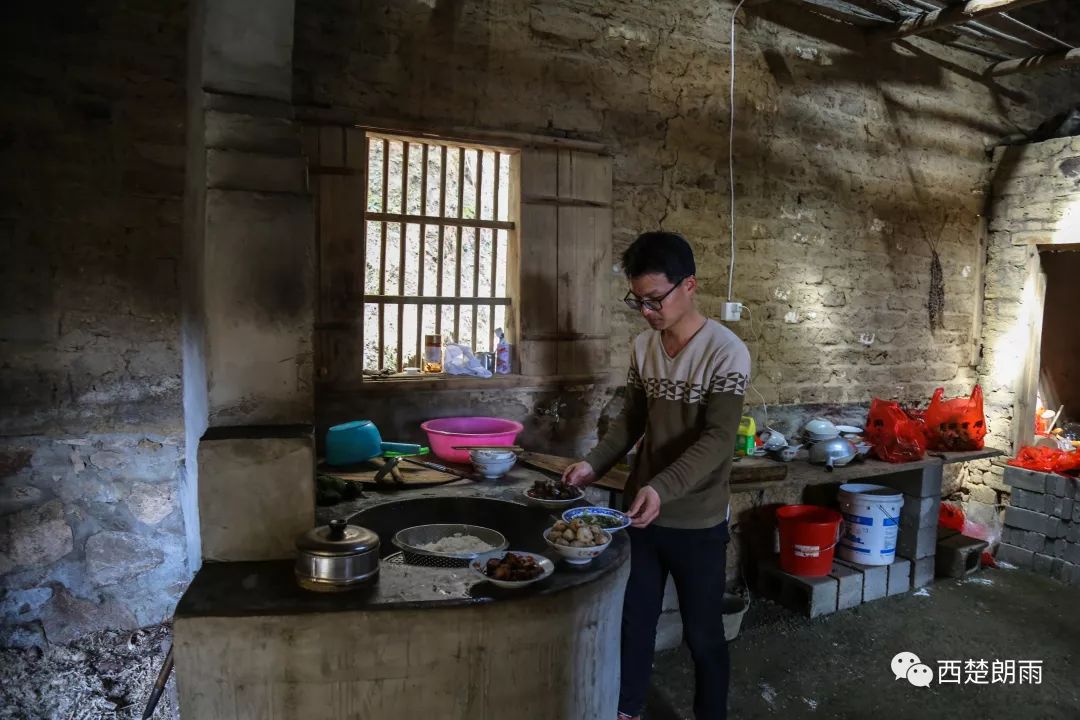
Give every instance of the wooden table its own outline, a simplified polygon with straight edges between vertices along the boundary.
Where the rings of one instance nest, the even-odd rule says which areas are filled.
[[[1002,451],[992,448],[985,448],[981,450],[962,452],[928,452],[924,458],[918,461],[903,463],[890,463],[875,459],[867,459],[836,468],[830,472],[823,466],[809,463],[806,451],[801,451],[794,461],[788,463],[789,471],[783,482],[811,485],[853,482],[886,475],[890,475],[918,470],[935,475],[940,480],[942,471],[945,465],[995,457],[1003,455]],[[741,490],[733,484],[733,493]]]
[[[731,476],[731,493],[744,493],[768,489],[781,485],[799,484],[807,486],[856,482],[882,476],[919,471],[931,485],[936,482],[939,493],[943,469],[946,465],[1001,456],[1003,452],[992,447],[981,450],[961,452],[930,452],[922,460],[905,463],[889,463],[875,459],[865,459],[828,471],[824,466],[809,463],[807,450],[800,451],[795,460],[788,463],[762,457],[743,457],[733,462]],[[624,491],[628,476],[627,469],[617,467],[598,480],[593,486],[608,490],[610,503],[614,508],[617,495]],[[553,473],[558,473],[575,460],[558,456],[526,452],[522,457],[526,463]]]
[[[731,481],[733,492],[745,491],[764,488],[785,480],[789,474],[788,465],[767,458],[749,457],[741,457],[732,464]],[[624,466],[617,466],[595,482],[592,486],[609,490],[609,506],[616,507],[617,495],[624,492],[629,476],[628,469]],[[575,460],[560,456],[528,452],[521,454],[520,461],[526,464],[551,473],[560,473]]]

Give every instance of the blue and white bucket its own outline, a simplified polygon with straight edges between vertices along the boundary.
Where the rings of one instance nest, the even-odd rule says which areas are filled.
[[[892,488],[869,484],[846,484],[840,486],[838,498],[841,513],[843,517],[843,531],[837,550],[839,557],[849,561],[867,565],[887,565],[894,562],[901,510],[903,506],[903,494]]]

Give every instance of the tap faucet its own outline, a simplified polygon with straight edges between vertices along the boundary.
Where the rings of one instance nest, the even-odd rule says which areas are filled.
[[[536,410],[537,414],[543,416],[550,416],[553,420],[554,425],[557,427],[561,419],[561,410],[567,406],[565,402],[560,402],[560,398],[555,398],[548,407],[538,406]]]

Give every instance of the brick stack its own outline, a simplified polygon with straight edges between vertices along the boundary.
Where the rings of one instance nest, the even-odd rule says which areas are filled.
[[[1080,586],[1080,492],[1078,480],[1056,474],[1031,471],[1009,466],[1005,471],[1004,480],[1012,488],[1011,503],[1005,514],[1005,528],[997,555],[999,559],[1070,584]]]

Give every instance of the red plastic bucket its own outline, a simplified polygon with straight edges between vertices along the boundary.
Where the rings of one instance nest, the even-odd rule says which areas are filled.
[[[802,576],[826,576],[832,568],[835,547],[842,518],[839,512],[826,508],[810,505],[787,505],[776,510],[780,540],[780,568],[786,572]]]

